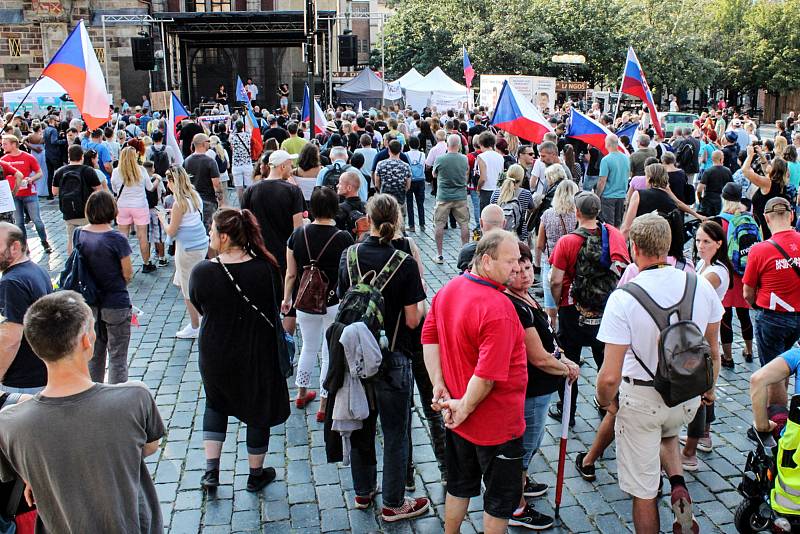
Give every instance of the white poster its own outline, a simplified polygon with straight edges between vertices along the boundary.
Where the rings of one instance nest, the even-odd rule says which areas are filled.
[[[403,98],[402,89],[398,83],[387,83],[384,87],[384,91],[383,98],[387,100],[399,100]]]
[[[518,75],[480,75],[480,105],[492,111],[495,107],[503,84],[506,80],[523,96],[534,104],[540,111],[551,110],[556,98],[556,78]]]
[[[0,180],[0,213],[12,212],[16,209],[13,196],[11,191],[10,184],[8,180],[2,179],[4,180]]]
[[[533,77],[533,96],[532,101],[541,112],[552,111],[556,102],[556,79],[552,77]]]

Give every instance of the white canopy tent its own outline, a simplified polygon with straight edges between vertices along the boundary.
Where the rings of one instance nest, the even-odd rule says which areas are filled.
[[[48,105],[64,110],[71,109],[76,117],[80,115],[73,101],[65,102],[59,98],[67,92],[60,84],[48,77],[43,77],[36,84],[20,110],[21,111],[29,111],[34,114],[46,113]],[[32,86],[28,86],[18,90],[3,93],[3,107],[9,107],[13,110],[23,99]],[[112,102],[112,97],[109,93],[109,102]]]
[[[404,90],[409,86],[414,84],[418,82],[424,78],[413,66],[409,71],[399,78],[389,83],[398,85]]]
[[[406,103],[414,110],[421,111],[427,106],[436,106],[439,111],[444,111],[451,108],[455,109],[464,107],[465,103],[469,101],[470,97],[468,89],[450,78],[437,66],[427,76],[405,88]]]

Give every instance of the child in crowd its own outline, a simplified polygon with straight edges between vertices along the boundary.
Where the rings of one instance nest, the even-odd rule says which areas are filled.
[[[155,176],[159,176],[153,191],[146,191],[150,213],[149,231],[148,240],[155,247],[157,259],[157,265],[161,267],[168,265],[168,261],[165,255],[165,242],[164,244],[165,233],[157,215],[159,208],[164,209],[163,201],[166,190],[163,181],[163,177],[156,175],[153,162],[151,161],[146,161],[142,164],[151,179]]]

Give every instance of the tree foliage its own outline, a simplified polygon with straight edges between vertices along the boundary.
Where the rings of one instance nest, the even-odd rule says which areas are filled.
[[[652,88],[657,91],[674,91],[688,88],[714,86],[740,90],[764,87],[774,92],[800,87],[800,11],[796,0],[562,0],[557,3],[545,0],[403,0],[395,4],[396,12],[384,26],[388,79],[401,75],[413,66],[423,73],[439,65],[454,79],[461,80],[461,48],[466,45],[476,73],[510,73],[566,77],[564,67],[551,63],[551,55],[564,53],[581,54],[586,57],[586,65],[570,68],[569,78],[614,87],[619,83],[628,45],[634,46]],[[373,64],[380,64],[380,53],[372,55]]]

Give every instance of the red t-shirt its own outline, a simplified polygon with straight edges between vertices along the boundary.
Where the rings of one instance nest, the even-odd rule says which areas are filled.
[[[561,299],[559,306],[566,306],[574,304],[570,292],[571,284],[575,274],[578,253],[584,242],[584,237],[573,233],[565,235],[558,240],[550,258],[550,264],[554,267],[564,271]],[[621,232],[612,226],[606,225],[609,235],[609,249],[612,262],[617,261],[629,263],[630,260],[626,241]]]
[[[35,158],[31,155],[25,152],[20,152],[16,157],[6,153],[0,160],[11,165],[20,171],[26,178],[41,171],[40,166]],[[15,195],[18,197],[34,196],[37,192],[34,181],[29,181],[28,185],[24,188],[20,188]],[[12,192],[15,186],[15,179],[13,175],[7,175]]]
[[[743,284],[757,289],[756,304],[761,308],[785,312],[800,311],[800,279],[784,256],[771,243],[763,242],[753,246],[748,255],[747,265],[743,279]],[[795,266],[800,266],[800,234],[793,230],[787,230],[772,235],[772,239],[786,251]]]
[[[527,382],[527,364],[523,330],[512,303],[503,293],[504,287],[489,280],[477,277],[480,282],[471,280],[463,275],[450,281],[434,297],[422,331],[422,344],[439,344],[442,371],[445,384],[452,398],[462,398],[472,375],[494,382],[494,386],[487,396],[454,432],[476,445],[488,446],[501,444],[521,436],[525,430],[524,405]]]

